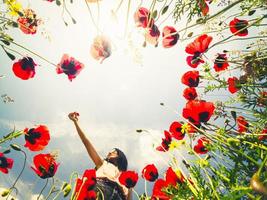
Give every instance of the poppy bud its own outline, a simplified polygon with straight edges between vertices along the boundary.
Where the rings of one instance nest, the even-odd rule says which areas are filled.
[[[21,147],[20,149],[19,145],[15,144],[10,144],[11,148],[17,151],[21,151]]]
[[[63,192],[63,196],[66,197],[68,196],[71,191],[71,189],[72,189],[70,184],[67,184],[64,189]]]
[[[1,195],[3,197],[7,197],[5,196],[9,195],[10,192],[12,192],[8,189],[7,189],[3,191]]]

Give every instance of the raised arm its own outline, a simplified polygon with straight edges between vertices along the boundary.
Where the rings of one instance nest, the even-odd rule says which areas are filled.
[[[103,163],[103,161],[98,154],[94,147],[91,143],[89,139],[86,137],[84,133],[81,129],[78,123],[78,118],[79,114],[75,112],[71,113],[68,116],[70,119],[71,120],[73,121],[79,136],[83,143],[90,157],[96,166],[96,168],[99,168]]]

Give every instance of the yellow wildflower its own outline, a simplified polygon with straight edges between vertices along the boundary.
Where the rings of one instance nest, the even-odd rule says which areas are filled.
[[[12,16],[19,16],[19,12],[22,12],[22,5],[18,2],[15,0],[7,0],[6,2],[10,11],[9,14]]]
[[[172,141],[169,145],[169,149],[170,151],[176,149],[178,149],[181,145],[185,144],[185,141],[183,140],[179,141]]]
[[[184,133],[189,133],[189,131],[191,128],[191,127],[188,123],[184,123],[181,128],[181,132]]]

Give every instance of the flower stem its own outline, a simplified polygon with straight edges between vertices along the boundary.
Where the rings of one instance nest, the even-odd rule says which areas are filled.
[[[46,182],[44,186],[40,192],[37,198],[37,200],[39,200],[40,196],[41,198],[42,193],[46,187],[48,183],[48,179],[46,179]]]
[[[56,67],[58,66],[47,59],[40,55],[25,47],[13,41],[8,41],[19,47],[26,50],[27,51],[43,60],[52,65]]]
[[[14,132],[10,133],[8,137],[3,137],[3,139],[0,139],[0,144],[4,143],[9,140],[13,140],[11,139],[16,138],[23,134],[23,131],[16,131],[18,132]]]
[[[92,19],[93,24],[97,30],[97,33],[101,32],[97,24],[94,19],[89,5],[87,1],[85,0],[86,5],[89,13],[90,15],[91,21]]]
[[[245,0],[237,0],[237,1],[229,5],[223,9],[221,10],[217,13],[211,16],[204,20],[203,21],[202,23],[196,23],[189,26],[178,31],[179,32],[181,32],[193,27],[194,27],[200,24],[203,24],[212,19],[222,14],[236,5],[242,2],[243,1]]]
[[[138,193],[132,188],[132,190],[136,196],[137,196],[138,200],[140,200]]]
[[[125,28],[124,37],[126,37],[128,28],[128,21],[130,12],[131,0],[128,0],[127,13],[126,17],[126,21]]]

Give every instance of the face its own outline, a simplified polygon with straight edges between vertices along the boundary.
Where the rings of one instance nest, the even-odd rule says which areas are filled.
[[[107,158],[110,158],[108,159],[112,158],[116,158],[118,155],[117,151],[114,149],[108,153]]]

